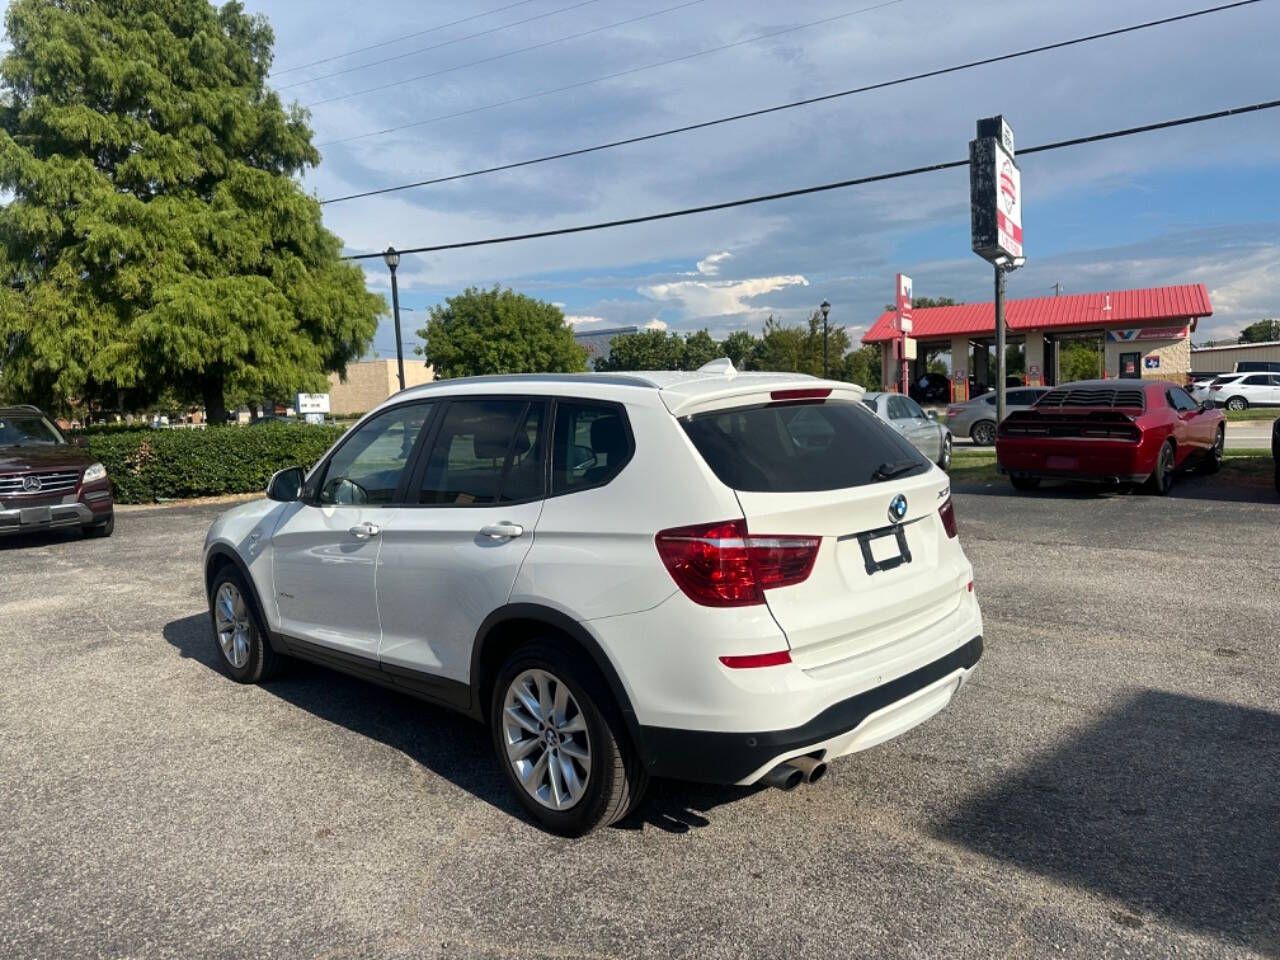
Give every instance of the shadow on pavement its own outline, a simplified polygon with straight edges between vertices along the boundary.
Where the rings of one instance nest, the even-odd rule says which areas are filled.
[[[1217,935],[1272,956],[1280,956],[1280,714],[1163,692],[1142,691],[1052,754],[1042,757],[1003,786],[969,800],[951,817],[934,827],[935,834],[986,855],[1122,901],[1133,911],[1132,925],[1139,925],[1142,913],[1152,913],[1189,929]]]
[[[0,536],[0,551],[11,550],[29,549],[83,539],[88,539],[78,527],[64,527],[26,533],[6,534]]]
[[[529,822],[497,766],[487,728],[455,712],[307,662],[290,660],[281,676],[262,685],[262,689],[318,717],[389,746],[503,812]],[[644,802],[617,826],[637,831],[647,824],[669,832],[681,833],[710,824],[705,814],[716,806],[748,796],[758,788],[721,787],[654,780]],[[234,683],[222,670],[207,613],[200,613],[169,622],[163,629],[164,638],[186,658],[193,659],[215,672],[221,682]]]
[[[1181,500],[1230,502],[1280,505],[1280,495],[1277,491],[1272,477],[1268,475],[1235,477],[1223,476],[1179,475],[1170,493],[1162,499],[1140,487],[1047,480],[1035,491],[1016,491],[1006,476],[980,480],[955,479],[952,484],[953,492],[975,495],[1053,500],[1086,500],[1119,497],[1139,497],[1154,500]]]

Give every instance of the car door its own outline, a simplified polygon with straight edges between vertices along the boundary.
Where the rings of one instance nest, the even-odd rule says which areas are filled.
[[[902,403],[906,418],[906,425],[904,434],[910,442],[928,458],[935,461],[941,457],[943,431],[936,422],[929,419],[923,410],[915,401],[905,397],[896,397]]]
[[[484,618],[507,602],[520,567],[532,544],[545,495],[548,401],[542,398],[462,397],[450,400],[425,444],[409,485],[411,505],[399,510],[383,532],[377,590],[383,632],[378,654],[384,670],[411,671],[462,683],[469,681],[472,645]]]
[[[1269,405],[1280,406],[1280,374],[1273,372],[1270,376],[1270,381],[1271,387]]]
[[[378,413],[354,428],[321,466],[309,477],[302,501],[291,504],[272,535],[272,565],[276,607],[281,630],[288,636],[375,661],[381,632],[375,582],[382,530],[402,496],[412,455],[431,413],[432,404],[420,401],[401,404]]]

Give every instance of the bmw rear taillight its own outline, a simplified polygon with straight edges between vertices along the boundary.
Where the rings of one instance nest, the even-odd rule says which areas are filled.
[[[956,538],[958,533],[954,508],[952,499],[949,496],[939,509],[939,515],[948,538]]]
[[[764,603],[764,590],[797,584],[807,579],[811,572],[821,543],[821,537],[749,534],[744,519],[712,524],[669,529],[656,534],[655,543],[664,564],[680,589],[692,600],[704,606],[742,606]]]

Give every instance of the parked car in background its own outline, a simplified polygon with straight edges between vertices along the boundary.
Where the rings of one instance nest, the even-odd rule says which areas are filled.
[[[1263,407],[1280,406],[1280,373],[1246,373],[1226,376],[1217,379],[1210,387],[1210,397],[1215,405],[1231,410],[1243,410],[1253,407]]]
[[[1188,378],[1187,391],[1199,404],[1211,400],[1211,385],[1223,375],[1221,374],[1191,374]]]
[[[953,439],[950,429],[938,421],[935,415],[927,414],[915,401],[898,393],[870,392],[863,397],[863,403],[902,436],[926,457],[946,471],[951,467]]]
[[[951,386],[947,376],[931,372],[925,374],[914,381],[909,390],[909,397],[918,403],[925,404],[938,404],[950,402],[951,397]]]
[[[1240,361],[1235,364],[1234,371],[1238,373],[1253,372],[1267,372],[1280,373],[1280,361]]]
[[[105,468],[76,444],[71,443],[58,427],[35,406],[0,407],[0,534],[25,533],[54,528],[79,527],[90,537],[110,537],[114,528],[113,493]]]
[[[789,788],[821,778],[829,761],[896,737],[942,710],[974,670],[982,652],[982,624],[970,564],[959,545],[948,477],[861,406],[861,387],[790,374],[736,373],[725,360],[694,373],[493,376],[449,380],[401,391],[353,427],[307,475],[299,466],[277,473],[264,500],[235,507],[213,523],[205,544],[204,573],[218,659],[234,680],[258,683],[288,656],[304,658],[462,711],[490,725],[493,750],[510,788],[532,818],[549,830],[575,836],[626,816],[652,776]]]
[[[954,436],[971,438],[975,445],[984,446],[994,445],[996,441],[996,418],[997,396],[994,391],[969,400],[951,405],[946,412],[946,426]],[[1029,407],[1050,389],[1045,387],[1006,389],[1006,414]]]
[[[1019,490],[1034,490],[1045,477],[1116,483],[1146,483],[1153,493],[1168,494],[1177,471],[1193,467],[1216,473],[1222,461],[1225,435],[1225,414],[1211,406],[1196,404],[1181,387],[1162,381],[1096,380],[1072,383],[1053,388],[1030,409],[1009,415],[998,429],[997,466]]]

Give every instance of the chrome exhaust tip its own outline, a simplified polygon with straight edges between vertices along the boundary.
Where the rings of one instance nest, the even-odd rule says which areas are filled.
[[[782,762],[769,771],[761,778],[761,782],[769,786],[788,792],[799,786],[805,779],[804,773],[790,762]]]
[[[813,757],[801,756],[787,761],[802,772],[805,782],[809,784],[816,783],[824,777],[827,771],[827,764]]]

